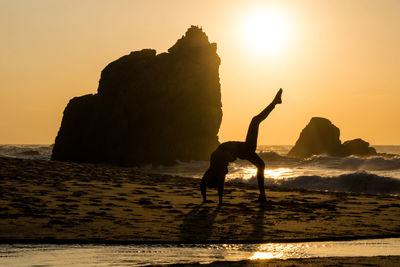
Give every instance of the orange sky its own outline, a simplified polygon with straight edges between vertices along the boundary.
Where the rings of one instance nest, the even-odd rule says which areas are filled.
[[[374,144],[400,144],[400,0],[365,1],[361,0],[339,1],[335,0],[279,1],[183,1],[179,0],[159,1],[41,0],[24,1],[16,0],[2,0],[0,4],[0,49],[2,53],[0,61],[0,144],[13,143],[53,143],[61,121],[63,110],[71,97],[96,92],[101,70],[110,62],[131,51],[154,47],[159,53],[166,51],[192,25],[201,25],[211,41],[218,44],[218,53],[222,60],[220,71],[222,98],[224,116],[219,135],[221,141],[244,140],[249,120],[270,101],[279,87],[284,89],[283,102],[260,127],[259,144],[294,144],[301,130],[313,116],[321,116],[329,119],[340,128],[342,141],[360,137]],[[278,36],[264,35],[271,40],[255,44],[245,26],[261,9],[278,15],[285,25],[284,31],[278,26],[272,30],[284,37],[284,41],[269,51],[264,51]]]

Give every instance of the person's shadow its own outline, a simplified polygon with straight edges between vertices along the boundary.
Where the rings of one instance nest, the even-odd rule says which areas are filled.
[[[213,226],[214,221],[219,211],[220,207],[219,206],[213,207],[207,206],[202,203],[202,204],[195,206],[190,212],[185,215],[183,223],[181,229],[180,240],[185,241],[207,241],[210,236],[212,232]]]
[[[248,239],[256,240],[259,239],[263,239],[265,233],[264,230],[264,213],[266,210],[266,208],[262,205],[260,205],[258,209],[257,214],[253,219],[251,223],[253,228],[251,232],[249,234]]]
[[[258,208],[257,214],[251,219],[252,229],[247,238],[249,240],[264,240],[265,235],[271,233],[266,233],[265,228],[265,224],[269,222],[265,220],[265,214],[274,209],[273,203],[269,203],[265,205],[260,205]]]

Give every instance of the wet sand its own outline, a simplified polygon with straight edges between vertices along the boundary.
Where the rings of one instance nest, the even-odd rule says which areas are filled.
[[[319,258],[297,259],[280,260],[276,259],[266,260],[248,260],[232,262],[225,261],[217,262],[213,262],[210,266],[252,266],[256,267],[261,266],[314,266],[350,266],[354,267],[359,266],[385,266],[389,267],[396,266],[400,266],[400,256],[376,256],[374,257],[327,257]],[[199,264],[186,264],[184,265],[174,265],[177,266],[200,266]],[[201,266],[209,266],[206,264]]]
[[[280,190],[276,188],[267,188],[268,203],[264,206],[256,202],[258,191],[256,186],[241,184],[227,183],[223,207],[213,203],[201,204],[198,179],[148,174],[133,170],[82,164],[48,161],[5,158],[0,158],[0,242],[94,242],[99,243],[150,242],[184,242],[189,243],[286,241],[351,239],[361,237],[392,237],[400,235],[400,197],[354,194]],[[217,202],[217,190],[209,190],[209,198]]]

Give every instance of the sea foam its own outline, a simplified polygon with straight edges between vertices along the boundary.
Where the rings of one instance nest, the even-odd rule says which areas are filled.
[[[365,172],[354,172],[356,173],[344,174],[333,177],[324,177],[316,175],[314,176],[302,176],[285,179],[275,179],[269,178],[265,179],[265,184],[268,186],[275,186],[288,189],[297,189],[338,192],[350,192],[359,193],[391,195],[400,195],[400,180],[395,178],[387,177],[383,177],[378,175]],[[238,178],[230,179],[231,182],[235,182],[257,184],[256,176],[249,179]]]

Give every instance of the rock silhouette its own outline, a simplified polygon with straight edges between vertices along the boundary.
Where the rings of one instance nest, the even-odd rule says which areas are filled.
[[[326,154],[332,156],[344,156],[355,155],[364,156],[376,154],[375,148],[369,147],[369,143],[359,138],[349,141],[347,141],[342,144],[340,138],[340,130],[326,118],[317,117],[313,117],[308,124],[302,131],[294,147],[289,151],[288,156],[299,158],[306,158],[315,155]]]
[[[348,154],[361,156],[372,155],[377,154],[375,148],[371,147],[369,143],[359,138],[351,140],[343,142],[343,146]]]
[[[110,63],[102,71],[97,94],[91,94],[71,99],[64,111],[64,115],[53,149],[52,160],[98,163],[108,163],[120,165],[135,166],[149,163],[156,164],[172,164],[177,160],[183,161],[208,159],[209,155],[219,144],[217,135],[222,118],[222,109],[219,76],[220,59],[216,52],[216,44],[209,42],[206,34],[199,27],[193,26],[167,52],[156,55],[156,50],[148,49],[132,52]]]

